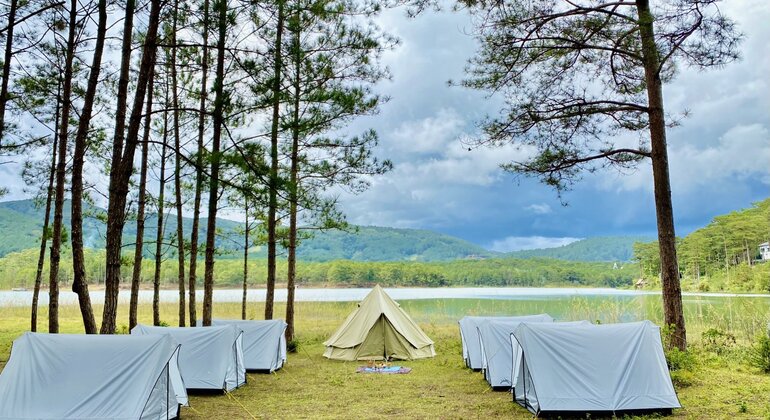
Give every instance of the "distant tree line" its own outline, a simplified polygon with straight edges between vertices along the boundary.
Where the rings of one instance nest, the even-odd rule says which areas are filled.
[[[543,258],[529,259],[502,258],[478,260],[459,260],[443,262],[360,262],[345,260],[325,262],[297,261],[297,284],[324,286],[349,287],[353,286],[368,287],[373,285],[415,287],[467,286],[498,286],[547,287],[556,286],[628,288],[632,286],[638,273],[636,265],[630,263],[620,264],[601,262],[575,262]],[[27,250],[0,258],[0,288],[29,287],[29,279],[33,278],[35,251]],[[242,286],[243,259],[218,259],[215,286],[232,288]],[[103,284],[104,278],[103,251],[90,251],[86,252],[86,271],[93,284]],[[175,287],[178,273],[174,259],[163,261],[159,274],[161,287]],[[264,286],[262,279],[266,273],[265,259],[254,259],[247,262],[250,275],[249,287]],[[146,261],[142,268],[142,276],[151,277],[156,269],[153,261]],[[288,264],[281,262],[277,266],[277,278],[286,280],[288,273]],[[130,277],[133,266],[131,258],[125,258],[122,268],[122,276]],[[62,282],[70,285],[73,274],[66,270],[61,273]],[[66,252],[63,257],[66,262],[70,257]],[[198,284],[202,284],[203,279],[198,277]]]

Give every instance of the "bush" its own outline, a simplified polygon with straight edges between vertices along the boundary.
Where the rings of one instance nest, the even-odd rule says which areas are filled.
[[[750,352],[749,360],[750,364],[765,373],[770,373],[770,338],[767,333],[763,333],[757,338],[755,343]]]
[[[671,376],[672,382],[676,388],[683,388],[688,387],[695,384],[696,382],[695,374],[689,371],[685,370],[681,370],[677,371],[671,372]]]
[[[705,349],[719,355],[723,355],[727,353],[736,346],[736,338],[733,334],[725,332],[715,328],[711,328],[702,333],[702,337]]]
[[[287,352],[292,353],[296,353],[298,350],[300,346],[299,342],[296,340],[291,340],[287,342]]]
[[[695,356],[690,352],[682,351],[675,347],[672,347],[665,352],[665,354],[668,366],[670,371],[691,370],[696,364]]]

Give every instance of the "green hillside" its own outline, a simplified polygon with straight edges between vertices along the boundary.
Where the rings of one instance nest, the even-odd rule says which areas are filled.
[[[749,208],[717,216],[706,226],[678,239],[677,250],[684,288],[707,291],[729,290],[734,291],[770,291],[770,262],[761,260],[758,248],[759,244],[770,240],[770,198],[754,204]],[[635,244],[634,256],[651,285],[657,285],[660,266],[657,241]]]
[[[0,202],[0,232],[2,236],[0,240],[0,257],[10,253],[32,248],[38,249],[42,232],[45,207],[36,207],[33,200],[14,201]],[[97,207],[84,205],[84,243],[87,248],[101,249],[105,246],[105,225],[99,218],[107,211]],[[218,219],[217,227],[219,232],[217,246],[225,252],[237,250],[237,242],[234,242],[241,224],[225,219]],[[145,222],[145,242],[154,242],[157,230],[158,219],[155,214],[149,214]],[[136,235],[136,220],[128,220],[124,228],[124,243],[133,243]],[[176,219],[173,214],[164,220],[164,230],[169,233],[167,238],[174,234],[176,229]],[[63,211],[63,219],[65,227],[69,230],[71,215],[70,201],[65,201]],[[200,221],[200,237],[205,239],[206,229],[206,218]],[[183,223],[185,232],[190,232],[192,225],[192,219],[185,218]],[[149,256],[149,248],[145,254]]]
[[[298,258],[307,261],[326,261],[346,259],[356,261],[446,261],[455,259],[492,257],[498,255],[472,243],[450,236],[425,230],[384,228],[380,227],[359,227],[349,232],[335,231],[319,232],[313,237],[302,242],[298,250]],[[0,231],[2,235],[0,242],[0,257],[13,252],[39,248],[39,239],[42,233],[43,208],[36,208],[32,200],[0,202]],[[231,220],[217,219],[218,236],[217,247],[221,258],[241,258],[242,224]],[[84,242],[88,248],[103,249],[105,225],[96,216],[103,213],[103,209],[91,207],[86,210],[90,216],[84,222]],[[149,215],[145,223],[145,242],[154,242],[157,223],[156,215]],[[127,221],[124,231],[124,243],[132,243],[136,233],[136,221]],[[168,237],[175,235],[176,219],[172,214],[164,223]],[[266,256],[265,246],[254,246],[249,253],[257,259]],[[67,227],[70,221],[70,204],[66,201],[64,211],[64,222]],[[184,231],[189,235],[193,219],[184,218]],[[205,238],[206,219],[201,219],[200,237]],[[145,248],[145,255],[151,257],[154,246]]]
[[[614,236],[610,237],[593,237],[574,242],[560,247],[517,251],[506,254],[515,258],[533,258],[538,257],[549,258],[573,261],[618,261],[620,262],[631,261],[633,257],[633,244],[636,242],[652,240],[648,237],[634,236]]]
[[[455,237],[425,230],[385,228],[381,227],[359,227],[356,232],[330,231],[324,232],[302,243],[298,250],[298,258],[308,261],[326,261],[344,259],[356,261],[441,261],[479,257],[491,257],[495,254],[479,246]]]

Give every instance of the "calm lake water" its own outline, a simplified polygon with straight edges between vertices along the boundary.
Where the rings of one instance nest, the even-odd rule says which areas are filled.
[[[652,295],[656,296],[660,293],[602,288],[392,288],[386,288],[387,293],[396,300],[435,299],[484,299],[507,300],[549,300],[557,298],[580,296],[605,296],[623,298]],[[297,288],[296,293],[296,301],[340,302],[361,300],[370,290],[366,288],[322,289],[311,289]],[[0,306],[25,306],[31,304],[32,291],[0,291]],[[214,290],[214,302],[241,302],[242,291],[237,289]],[[77,303],[77,296],[70,291],[60,290],[59,303],[64,305]],[[162,302],[178,302],[178,290],[160,290],[160,298]],[[264,289],[250,289],[247,296],[250,301],[264,302],[266,293]],[[104,299],[104,291],[92,291],[90,294],[93,304],[102,304]],[[141,302],[152,302],[152,290],[141,290],[139,296]],[[286,301],[286,289],[276,289],[276,301]],[[129,302],[129,290],[120,290],[119,302]],[[48,293],[44,291],[40,293],[39,302],[45,306],[48,302]],[[727,294],[695,294],[699,296],[717,297],[736,296]],[[770,298],[770,295],[743,295],[748,296]],[[202,290],[198,290],[196,295],[202,300]]]
[[[385,290],[396,300],[419,322],[436,323],[452,323],[466,315],[517,315],[547,313],[559,320],[586,320],[606,322],[624,322],[645,319],[661,324],[662,320],[661,298],[659,292],[592,288],[396,288]],[[684,307],[689,329],[704,330],[710,328],[717,328],[750,336],[766,328],[770,315],[770,295],[713,293],[684,293]],[[350,307],[352,302],[361,300],[370,290],[361,288],[341,289],[309,289],[299,288],[295,300],[305,302],[334,302],[343,307]],[[28,291],[0,291],[0,308],[5,307],[30,305],[32,293]],[[215,302],[240,302],[242,290],[214,290]],[[248,290],[248,301],[253,302],[265,301],[265,289]],[[75,293],[63,290],[60,295],[60,305],[77,304]],[[178,302],[178,291],[163,290],[160,297],[162,302]],[[103,291],[92,291],[91,296],[93,304],[103,304],[104,295]],[[148,303],[152,301],[152,291],[144,290],[140,292],[140,301]],[[276,302],[286,301],[286,291],[279,288],[276,292]],[[129,291],[122,289],[119,296],[120,302],[129,302]],[[48,295],[44,291],[40,296],[40,306],[48,305]],[[202,291],[198,290],[198,300],[202,300]]]

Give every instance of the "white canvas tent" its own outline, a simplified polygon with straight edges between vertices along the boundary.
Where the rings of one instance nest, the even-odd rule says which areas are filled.
[[[474,370],[478,370],[482,369],[482,364],[481,345],[479,340],[477,327],[480,323],[488,320],[505,321],[534,322],[552,322],[553,318],[549,315],[545,314],[537,315],[513,316],[466,316],[459,320],[459,325],[462,347],[462,353],[466,366]]]
[[[551,323],[555,320],[548,315],[540,315],[524,320],[484,320],[477,325],[477,332],[482,370],[485,378],[492,388],[496,390],[507,390],[513,386],[511,379],[513,350],[510,344],[510,334],[521,322]]]
[[[187,389],[218,389],[230,391],[246,383],[244,360],[242,342],[242,331],[233,325],[202,328],[188,327],[160,327],[146,326],[141,324],[134,327],[131,331],[131,335],[169,335],[177,341],[181,346],[179,354],[179,368]]]
[[[512,352],[512,358],[508,358],[509,362],[505,367],[511,370],[509,378],[513,387],[517,382],[520,371],[523,354],[522,350],[512,332],[509,335]],[[568,327],[572,325],[592,325],[589,321],[582,320],[584,321],[577,321],[559,322],[558,324],[563,327]]]
[[[654,412],[669,412],[680,405],[671,381],[662,347],[659,328],[648,321],[630,323],[597,325],[592,324],[565,326],[558,323],[548,324],[521,323],[512,334],[524,352],[514,392],[515,400],[536,415],[572,415],[588,413],[621,415]]]
[[[0,419],[165,419],[177,417],[179,405],[187,405],[187,394],[177,367],[178,344],[169,336],[140,337],[26,333],[13,342],[11,355],[0,377]]]
[[[243,330],[243,346],[245,369],[252,371],[272,372],[281,368],[286,360],[287,356],[286,342],[284,333],[287,326],[286,322],[280,319],[268,320],[221,320],[212,320],[212,326],[233,325]],[[199,320],[198,325],[203,324]]]
[[[409,316],[378,284],[371,291],[358,305],[338,329],[324,344],[326,348],[323,356],[330,359],[351,361],[358,360],[377,360],[390,359],[411,360],[435,356],[434,343]]]

